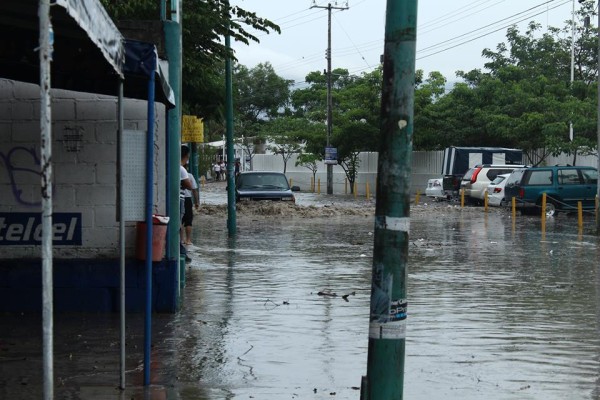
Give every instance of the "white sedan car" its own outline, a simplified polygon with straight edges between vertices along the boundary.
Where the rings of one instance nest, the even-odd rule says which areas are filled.
[[[443,178],[428,179],[427,187],[425,193],[427,197],[438,198],[446,198],[443,188]]]
[[[506,184],[507,179],[511,174],[501,174],[496,177],[487,187],[488,197],[488,204],[491,206],[502,206],[506,205],[504,188]]]

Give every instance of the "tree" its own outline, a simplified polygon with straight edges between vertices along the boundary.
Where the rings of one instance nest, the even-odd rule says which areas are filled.
[[[338,163],[343,169],[352,186],[356,179],[359,163],[358,154],[363,151],[377,151],[378,147],[381,99],[382,70],[380,66],[372,72],[364,73],[360,76],[350,75],[346,69],[339,68],[332,71],[332,136],[329,141],[331,145],[338,148]],[[313,121],[319,129],[303,135],[306,143],[305,151],[317,155],[322,159],[324,155],[326,140],[327,94],[327,76],[317,72],[312,72],[306,76],[306,82],[311,85],[306,88],[297,90],[292,93],[292,107],[297,117],[302,117]]]
[[[496,146],[522,148],[531,161],[542,162],[547,155],[565,152],[576,155],[579,149],[593,149],[595,140],[595,103],[596,89],[592,82],[597,70],[596,61],[591,56],[598,43],[590,38],[594,34],[580,27],[580,35],[576,42],[576,80],[571,88],[570,79],[570,38],[564,36],[571,30],[551,28],[544,34],[538,36],[539,24],[531,23],[523,34],[515,26],[508,29],[506,42],[498,44],[495,50],[484,49],[482,54],[489,60],[485,65],[487,71],[475,70],[456,73],[463,81],[455,85],[452,90],[441,96],[434,90],[440,87],[441,79],[433,79],[429,88],[420,79],[415,96],[415,130],[414,143],[416,149],[440,149],[451,145],[462,146]],[[569,121],[573,121],[576,140],[570,143],[568,132]]]
[[[310,121],[303,119],[287,117],[282,117],[272,120],[265,124],[265,135],[268,139],[268,148],[275,154],[281,155],[283,160],[284,166],[283,173],[287,172],[287,163],[292,156],[302,150],[304,144],[303,137],[306,131],[312,129]]]
[[[342,168],[350,185],[351,193],[354,193],[354,186],[360,165],[360,153],[366,151],[373,151],[377,150],[378,136],[379,130],[371,125],[361,121],[349,121],[342,126],[337,132],[332,142],[338,153],[338,163]]]
[[[311,191],[315,192],[314,191],[314,184],[316,181],[316,174],[318,170],[318,162],[323,159],[319,156],[312,153],[300,153],[297,158],[295,165],[298,166],[302,166],[311,170],[313,177],[312,176]]]
[[[263,127],[266,122],[283,114],[289,104],[290,92],[290,87],[293,81],[284,79],[277,75],[270,63],[262,63],[251,69],[241,65],[237,65],[234,71],[233,84],[235,115],[235,134],[244,138],[244,145],[252,158],[258,146],[267,140],[263,132]]]
[[[280,32],[279,26],[264,18],[259,17],[253,12],[247,11],[237,6],[229,6],[228,0],[187,0],[182,2],[182,43],[183,47],[182,84],[183,109],[185,113],[201,116],[205,120],[223,120],[225,99],[224,62],[228,56],[235,59],[233,52],[229,52],[221,39],[228,34],[233,40],[248,44],[252,41],[258,43],[259,39],[249,31],[248,27],[265,33]],[[113,20],[160,20],[160,0],[100,0]]]

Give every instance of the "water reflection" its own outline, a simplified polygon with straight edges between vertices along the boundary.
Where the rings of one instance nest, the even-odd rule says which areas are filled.
[[[575,219],[559,218],[548,221],[544,240],[537,218],[519,218],[514,223],[508,214],[495,212],[487,214],[454,212],[443,215],[413,214],[408,272],[409,313],[406,350],[405,399],[594,399],[599,393],[600,341],[598,251],[596,238],[585,231],[580,236]],[[215,234],[215,221],[197,229],[196,247],[186,290],[185,307],[179,315],[174,335],[188,337],[179,356],[185,368],[180,370],[179,385],[190,390],[182,399],[260,398],[271,399],[304,397],[358,399],[361,376],[366,373],[366,358],[373,223],[371,218],[341,217],[324,220],[262,219],[240,221],[235,243],[228,242],[225,234]],[[338,296],[319,296],[317,292],[326,290]],[[346,303],[340,295],[353,293]]]

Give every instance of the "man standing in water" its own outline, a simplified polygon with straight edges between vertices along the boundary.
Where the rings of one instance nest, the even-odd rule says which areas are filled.
[[[188,176],[188,173],[184,166],[189,162],[190,150],[188,146],[182,144],[181,149],[180,177],[180,192],[179,196],[180,204],[180,219],[179,217],[180,225],[180,255],[184,255],[187,263],[192,259],[187,255],[187,251],[183,243],[183,220],[185,209],[185,190],[192,190],[193,186]]]

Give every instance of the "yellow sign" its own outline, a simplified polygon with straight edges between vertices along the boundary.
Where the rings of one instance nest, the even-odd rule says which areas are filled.
[[[202,119],[195,116],[189,115],[183,115],[182,126],[182,143],[186,143],[190,142],[201,143],[204,141],[204,128]]]

